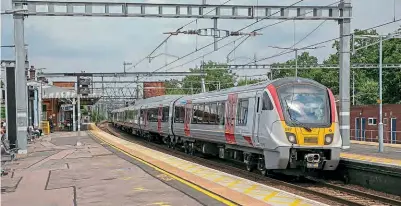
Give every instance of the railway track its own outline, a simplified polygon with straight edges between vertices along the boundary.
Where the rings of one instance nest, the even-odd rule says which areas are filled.
[[[325,182],[317,179],[309,178],[307,182],[293,182],[276,179],[272,176],[265,177],[257,173],[248,172],[244,169],[230,165],[222,164],[222,162],[197,156],[190,156],[180,151],[169,148],[166,146],[151,142],[145,141],[144,139],[138,138],[133,139],[133,134],[123,133],[111,127],[106,123],[104,123],[98,126],[103,130],[111,134],[131,142],[153,149],[205,166],[225,172],[263,184],[296,194],[301,196],[331,205],[345,205],[358,206],[367,205],[371,206],[376,205],[401,205],[401,201],[396,199],[391,199],[387,197],[356,190]]]

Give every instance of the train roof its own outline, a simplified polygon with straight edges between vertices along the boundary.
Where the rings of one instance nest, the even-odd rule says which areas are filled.
[[[158,104],[166,102],[169,102],[175,99],[182,97],[182,95],[161,95],[163,96],[159,96],[143,99],[137,100],[134,105],[131,105],[127,107],[124,107],[113,110],[112,113],[119,112],[121,112],[127,110],[135,109],[141,106],[146,105]]]
[[[244,91],[247,91],[258,90],[266,88],[269,84],[273,84],[276,87],[278,87],[285,84],[298,82],[299,83],[308,83],[313,84],[320,87],[325,87],[325,86],[313,80],[304,78],[296,77],[298,78],[292,77],[287,77],[285,78],[281,78],[273,80],[268,80],[253,84],[249,85],[235,87],[224,89],[222,90],[209,92],[196,94],[192,95],[184,96],[179,100],[199,99],[204,98],[209,98],[215,96],[231,93],[236,93]]]
[[[127,109],[133,109],[138,107],[144,105],[162,104],[163,102],[170,101],[170,102],[176,99],[183,100],[195,99],[202,98],[209,98],[214,96],[226,94],[231,93],[236,93],[244,91],[260,90],[266,88],[269,84],[273,84],[276,87],[287,84],[292,83],[310,83],[322,88],[326,88],[325,86],[313,80],[299,77],[288,77],[282,78],[272,80],[268,80],[249,85],[234,87],[221,90],[202,93],[191,95],[166,95],[160,96],[139,100],[134,105],[127,107],[116,109],[111,112],[119,112],[123,111]]]

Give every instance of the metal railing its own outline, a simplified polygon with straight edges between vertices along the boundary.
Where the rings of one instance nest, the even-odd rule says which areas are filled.
[[[378,142],[378,130],[363,130],[363,131],[360,129],[351,129],[351,140],[363,141],[370,142]],[[401,131],[384,131],[383,134],[383,141],[384,143],[395,144],[401,144]]]

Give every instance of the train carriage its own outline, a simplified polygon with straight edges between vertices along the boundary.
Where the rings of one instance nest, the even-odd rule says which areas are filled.
[[[216,156],[238,160],[244,162],[249,170],[257,168],[264,174],[271,170],[288,171],[292,169],[303,172],[307,170],[335,170],[339,163],[342,140],[340,134],[334,96],[328,88],[312,80],[300,78],[284,78],[265,82],[218,91],[185,96],[162,96],[158,100],[151,98],[138,104],[140,108],[140,124],[141,130],[148,134],[164,137],[165,142],[174,147],[183,147],[186,152],[193,154],[195,151]],[[121,115],[121,110],[116,110],[118,121]],[[170,116],[166,119],[167,112]]]
[[[169,137],[172,133],[171,129],[171,120],[173,111],[172,106],[173,102],[183,95],[164,95],[166,96],[161,96],[148,99],[149,101],[137,105],[140,109],[140,129],[142,134],[147,136],[149,139]]]

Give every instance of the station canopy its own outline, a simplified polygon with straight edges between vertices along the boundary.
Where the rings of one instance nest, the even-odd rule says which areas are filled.
[[[77,98],[77,94],[75,90],[74,89],[59,87],[52,85],[43,85],[42,88],[42,98],[45,99],[61,99],[59,100],[66,99],[70,99]],[[92,93],[85,96],[81,96],[81,100],[82,104],[89,104],[89,105],[93,104],[97,101],[102,97],[102,94],[98,93]]]

